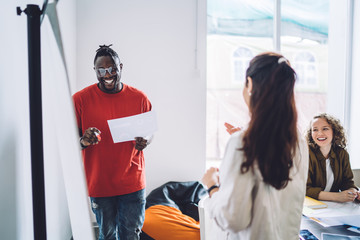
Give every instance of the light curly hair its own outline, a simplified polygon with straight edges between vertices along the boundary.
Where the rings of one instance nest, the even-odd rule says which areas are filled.
[[[326,113],[322,113],[313,117],[313,119],[310,123],[309,127],[306,133],[306,139],[308,143],[308,145],[314,148],[319,148],[319,147],[315,142],[312,137],[312,124],[313,120],[320,118],[321,118],[327,121],[327,122],[331,127],[333,131],[332,147],[333,147],[337,146],[342,148],[345,149],[347,144],[347,141],[344,128],[343,127],[340,122],[340,120]]]

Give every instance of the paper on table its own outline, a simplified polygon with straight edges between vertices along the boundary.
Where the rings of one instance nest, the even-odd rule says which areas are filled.
[[[318,220],[329,226],[344,225],[349,225],[357,227],[360,227],[360,215],[353,215],[349,216],[345,216],[329,217],[324,217],[318,218]]]
[[[328,208],[323,209],[319,209],[312,211],[303,211],[303,214],[308,217],[326,227],[329,226],[333,226],[346,224],[348,225],[360,227],[360,206],[356,203],[352,202],[340,203],[327,201],[323,201],[327,204]]]
[[[109,120],[108,119],[108,123],[110,130],[114,143],[124,142],[129,141],[133,141],[137,137],[144,137],[152,135],[157,129],[156,115],[154,111],[150,111],[145,113],[135,115],[127,117]]]
[[[338,234],[330,233],[323,233],[325,232],[321,233],[321,239],[324,240],[359,240],[359,236],[351,236]]]
[[[306,216],[311,217],[334,217],[343,216],[360,215],[360,205],[356,203],[352,202],[340,203],[328,201],[324,201],[324,203],[326,203],[328,207],[324,209],[318,209],[310,213],[311,214],[306,214]]]
[[[314,211],[314,210],[308,207],[304,206],[303,205],[303,209],[302,214],[306,216],[310,216]]]

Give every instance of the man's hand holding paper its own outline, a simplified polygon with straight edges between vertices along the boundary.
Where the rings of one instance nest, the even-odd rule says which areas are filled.
[[[144,113],[122,118],[108,120],[108,123],[110,130],[114,143],[124,142],[129,141],[135,141],[135,148],[140,151],[144,149],[148,144],[148,140],[144,138],[147,136],[152,136],[155,131],[157,130],[157,126],[156,115],[154,111],[150,111]]]

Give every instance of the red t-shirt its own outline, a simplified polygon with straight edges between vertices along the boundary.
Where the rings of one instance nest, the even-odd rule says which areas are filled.
[[[89,194],[92,197],[105,197],[121,195],[131,193],[145,188],[144,156],[142,151],[135,150],[135,141],[131,141],[119,143],[114,143],[110,131],[107,120],[126,117],[146,112],[151,110],[151,104],[144,93],[130,86],[123,84],[123,89],[119,93],[111,94],[101,92],[96,83],[74,94],[73,96],[78,126],[83,133],[90,127],[97,127],[101,132],[101,140],[98,144],[89,146],[83,150],[83,157]]]

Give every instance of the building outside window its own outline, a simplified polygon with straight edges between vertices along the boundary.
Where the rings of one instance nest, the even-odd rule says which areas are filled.
[[[214,0],[208,0],[207,72],[207,160],[209,165],[216,165],[222,157],[230,135],[225,131],[224,122],[228,122],[236,126],[246,126],[249,120],[248,109],[243,100],[242,93],[246,71],[250,60],[259,53],[269,51],[279,51],[274,48],[274,36],[273,32],[274,20],[274,1],[270,0],[249,1],[245,0],[218,1]],[[328,24],[329,2],[324,0],[315,1],[303,0],[301,1],[281,1],[281,33],[279,37],[280,45],[280,53],[288,59],[297,73],[298,77],[295,89],[295,94],[298,113],[298,126],[303,132],[307,127],[311,119],[315,114],[326,111],[328,67]]]
[[[241,83],[245,78],[246,74],[246,70],[248,66],[250,61],[254,56],[251,50],[245,47],[239,47],[234,51],[233,56],[233,81],[236,83]]]
[[[301,51],[296,55],[294,59],[293,66],[296,71],[297,75],[297,85],[300,86],[304,87],[315,88],[318,86],[318,82],[317,65],[315,60],[315,56],[309,52],[305,51]]]

